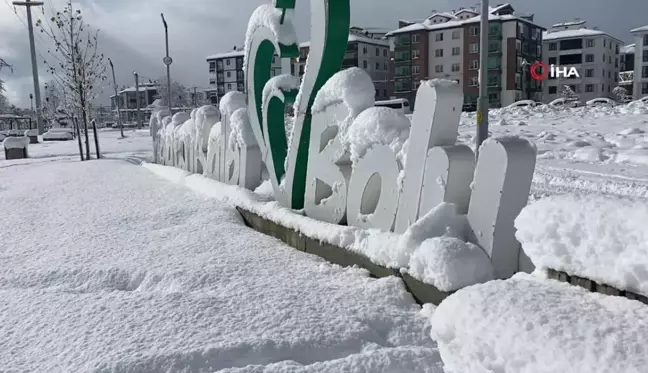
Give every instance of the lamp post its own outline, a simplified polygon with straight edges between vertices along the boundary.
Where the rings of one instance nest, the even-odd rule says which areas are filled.
[[[133,73],[135,78],[136,98],[136,107],[137,123],[138,129],[141,129],[142,125],[140,108],[141,104],[140,100],[139,81],[139,77],[138,73],[134,71]]]
[[[477,106],[476,140],[476,156],[479,156],[479,149],[482,144],[488,137],[488,93],[487,89],[488,75],[488,54],[489,20],[489,0],[481,0],[481,14],[480,33],[479,86],[479,94]]]
[[[168,107],[170,115],[173,115],[172,108],[171,85],[170,70],[170,66],[173,61],[169,54],[168,28],[168,26],[163,14],[161,12],[161,18],[164,26],[165,32],[165,39],[166,55],[163,59],[163,63],[166,65],[167,73],[167,95]]]
[[[114,66],[110,58],[108,58],[112,73],[113,84],[115,96],[115,104],[117,112],[118,122],[118,123],[120,130],[121,138],[124,138],[123,127],[120,111],[120,101],[121,101],[118,93],[115,74],[114,70]]]

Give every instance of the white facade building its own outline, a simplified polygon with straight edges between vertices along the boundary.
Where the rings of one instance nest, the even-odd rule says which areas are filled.
[[[600,97],[616,98],[612,90],[618,85],[620,66],[620,50],[623,45],[622,41],[613,37],[602,31],[585,27],[585,21],[575,21],[553,25],[543,36],[543,59],[545,63],[562,68],[568,68],[575,67],[581,77],[559,77],[543,81],[543,98],[545,102],[550,102],[559,97],[565,85],[569,86],[579,97],[579,101],[585,101]]]
[[[636,29],[631,30],[631,32],[634,36],[635,43],[634,44],[635,49],[634,58],[634,72],[633,97],[637,99],[648,96],[648,26],[644,26]]]

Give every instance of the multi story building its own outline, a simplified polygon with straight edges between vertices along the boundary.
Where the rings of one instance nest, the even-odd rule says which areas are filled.
[[[135,87],[128,87],[130,88],[125,88],[118,92],[118,100],[116,95],[111,95],[111,109],[117,119],[117,104],[119,104],[122,123],[133,123],[137,121],[137,91]],[[152,109],[149,106],[159,97],[158,92],[158,84],[153,82],[148,83],[139,84],[140,108],[141,115],[144,123],[148,123]]]
[[[245,83],[243,66],[244,60],[244,50],[235,48],[233,51],[214,55],[207,57],[207,61],[209,66],[209,80],[210,90],[215,90],[217,94],[217,102],[228,92],[233,91],[245,92]],[[279,58],[273,57],[273,67],[272,76],[281,75],[281,62]]]
[[[634,82],[633,97],[637,99],[648,96],[648,26],[642,27],[630,30],[634,37],[635,44],[634,63]]]
[[[577,20],[577,21],[562,23],[554,25],[542,36],[544,41],[543,48],[544,62],[564,68],[575,67],[579,73],[580,77],[559,77],[554,79],[550,78],[543,84],[544,102],[549,102],[559,97],[564,86],[569,86],[579,97],[581,102],[600,97],[616,98],[612,90],[618,85],[620,66],[620,50],[623,45],[621,41],[600,30],[585,28],[585,21]]]
[[[357,27],[351,27],[349,35],[347,49],[342,66],[343,70],[352,67],[359,67],[366,71],[372,78],[375,88],[375,100],[387,100],[392,96],[393,92],[390,45],[389,41],[384,39],[384,32],[376,32],[373,33]],[[292,74],[301,77],[304,73],[306,61],[309,52],[310,42],[300,43],[300,58],[293,62],[292,70]]]
[[[457,80],[462,87],[464,95],[464,110],[475,109],[479,92],[480,20],[479,12],[474,8],[462,8],[451,12],[435,12],[423,22],[399,21],[399,29],[386,34],[394,40],[395,62],[394,90],[397,97],[407,99],[414,105],[417,90],[421,80],[440,78]],[[486,67],[488,74],[488,94],[490,107],[498,107],[505,106],[521,99],[541,99],[541,84],[530,79],[526,62],[532,63],[542,59],[542,32],[544,28],[533,23],[533,15],[516,15],[511,4],[503,4],[489,9],[489,34],[488,63]]]

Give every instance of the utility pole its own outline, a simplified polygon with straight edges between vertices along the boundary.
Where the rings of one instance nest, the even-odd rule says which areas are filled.
[[[169,54],[168,28],[168,26],[163,14],[162,12],[161,15],[162,20],[165,30],[165,37],[166,55],[163,59],[163,63],[166,65],[167,73],[167,85],[168,107],[170,115],[173,115],[172,108],[171,84],[170,70],[170,66],[173,61]]]
[[[40,1],[24,0],[26,1],[13,1],[13,6],[25,6],[26,9],[30,46],[34,91],[36,102],[37,113],[36,118],[39,135],[44,134],[44,125],[41,116],[41,104],[40,87],[38,75],[38,69],[36,55],[34,35],[32,18],[31,7],[36,6],[42,6],[44,3]]]
[[[120,111],[120,98],[118,92],[115,75],[114,68],[114,66],[110,58],[108,58],[112,73],[113,84],[115,96],[115,103],[117,112],[118,120],[118,125],[120,129],[121,137],[124,138],[123,128]]]
[[[193,99],[193,104],[194,108],[196,108],[198,107],[197,102],[198,104],[197,93],[197,87],[193,87],[194,92]]]
[[[479,156],[479,149],[482,144],[488,137],[488,93],[487,89],[488,79],[488,54],[489,20],[489,0],[481,0],[481,14],[480,33],[479,86],[479,96],[478,98],[476,136],[477,141],[475,155]]]
[[[136,112],[138,125],[138,129],[141,129],[142,127],[141,115],[140,108],[141,104],[140,100],[139,81],[139,76],[137,72],[134,72],[135,81],[136,95]]]

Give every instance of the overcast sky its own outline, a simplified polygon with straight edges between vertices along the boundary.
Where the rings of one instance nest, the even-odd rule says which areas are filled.
[[[86,21],[101,30],[101,50],[115,62],[118,86],[133,84],[133,70],[137,70],[143,79],[157,79],[166,73],[161,61],[164,54],[164,33],[159,13],[164,12],[169,26],[171,55],[174,60],[171,73],[172,79],[189,86],[208,87],[208,67],[204,58],[209,55],[229,50],[235,45],[242,46],[249,16],[257,6],[271,0],[75,0],[74,7],[83,9]],[[599,28],[624,41],[632,40],[628,30],[648,24],[648,0],[511,0],[517,12],[534,13],[538,24],[547,27],[554,23],[580,18],[588,21],[588,26]],[[24,8],[17,8],[20,19],[13,11],[10,0],[0,0],[0,56],[14,66],[14,73],[5,68],[0,73],[7,84],[7,96],[15,105],[29,107],[29,95],[33,90],[27,28],[19,19],[26,20]],[[400,19],[422,19],[433,10],[448,11],[461,7],[477,5],[475,0],[351,0],[353,26],[396,28]],[[309,0],[298,0],[296,22],[300,40],[309,40]],[[41,36],[37,38],[37,49],[42,56],[47,56],[48,40]],[[42,84],[49,79],[39,55],[39,74]],[[67,0],[45,0],[46,4],[61,8]],[[35,8],[35,17],[41,15],[41,9]],[[491,6],[505,2],[491,0]]]

